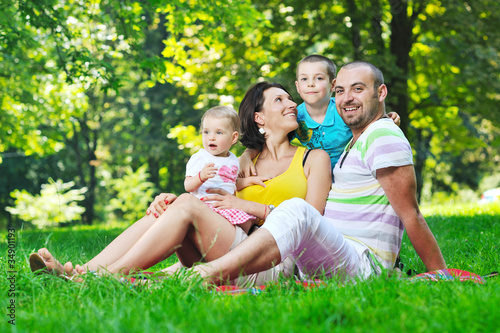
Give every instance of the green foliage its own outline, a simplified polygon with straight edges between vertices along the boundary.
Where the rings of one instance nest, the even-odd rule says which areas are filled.
[[[76,221],[80,219],[81,214],[86,210],[77,204],[84,199],[83,195],[87,190],[86,188],[76,189],[71,189],[75,186],[74,182],[63,183],[59,178],[56,182],[49,178],[49,184],[43,184],[39,195],[33,195],[24,190],[23,191],[15,190],[10,194],[15,200],[15,207],[5,207],[11,214],[17,216],[24,221],[29,222],[40,228]]]
[[[110,217],[113,221],[116,218],[130,222],[136,221],[146,214],[145,212],[150,202],[152,202],[153,196],[157,191],[153,183],[147,181],[149,175],[147,171],[149,165],[145,164],[134,172],[130,166],[123,167],[123,177],[109,181],[110,190],[114,192],[116,196],[112,198],[106,206],[106,209],[114,215],[119,212],[118,216]]]
[[[189,126],[177,125],[170,130],[168,137],[176,140],[179,145],[179,149],[185,150],[191,155],[195,153],[203,147],[202,138],[198,130],[193,126]]]

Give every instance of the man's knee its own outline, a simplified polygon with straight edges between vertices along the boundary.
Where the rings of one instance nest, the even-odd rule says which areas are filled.
[[[312,221],[311,216],[311,209],[315,211],[315,208],[314,208],[304,200],[300,198],[292,198],[281,203],[275,210],[277,215],[279,215],[279,219],[282,219],[286,221],[285,223],[288,229],[300,229],[309,228],[308,224]]]
[[[287,210],[300,212],[305,214],[307,211],[309,205],[304,199],[298,198],[294,198],[283,201],[278,207],[278,208]]]

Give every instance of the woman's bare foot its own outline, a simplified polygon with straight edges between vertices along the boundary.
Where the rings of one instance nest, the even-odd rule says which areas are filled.
[[[47,268],[48,272],[52,272],[57,275],[60,276],[60,275],[64,275],[65,269],[64,271],[64,266],[58,261],[55,258],[46,248],[43,248],[37,251],[39,255],[43,260]]]

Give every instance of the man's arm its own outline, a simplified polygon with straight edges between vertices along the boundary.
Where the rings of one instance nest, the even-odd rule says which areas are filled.
[[[446,264],[441,252],[438,244],[419,209],[416,197],[416,182],[414,170],[412,164],[407,166],[378,169],[376,173],[377,179],[384,190],[391,205],[401,220],[405,228],[411,242],[417,253],[429,271],[446,268]]]

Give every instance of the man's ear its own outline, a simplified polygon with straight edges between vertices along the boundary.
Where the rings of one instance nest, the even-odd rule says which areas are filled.
[[[235,130],[232,134],[232,138],[231,145],[233,145],[237,143],[239,137],[239,133],[236,131]]]
[[[386,85],[385,84],[381,84],[378,88],[378,99],[380,102],[384,101],[387,96],[388,90]]]

